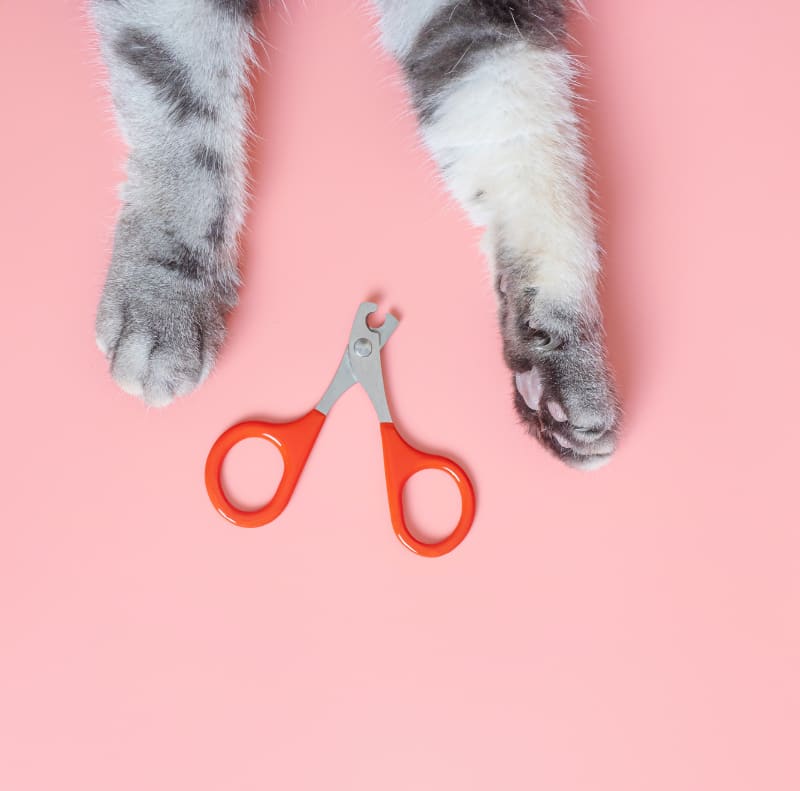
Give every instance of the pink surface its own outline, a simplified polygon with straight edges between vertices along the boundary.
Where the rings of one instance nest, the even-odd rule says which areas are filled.
[[[516,426],[495,326],[493,298],[473,232],[446,199],[416,141],[394,66],[377,55],[367,17],[355,4],[321,0],[266,15],[273,47],[258,86],[255,198],[244,245],[245,289],[220,366],[200,392],[165,411],[151,411],[113,387],[93,340],[93,314],[107,259],[123,148],[115,136],[88,28],[77,3],[0,4],[2,291],[3,404],[0,698],[0,787],[11,791],[139,789],[540,789],[550,791],[797,790],[800,683],[797,370],[798,57],[796,3],[777,0],[758,12],[746,3],[713,2],[682,8],[629,0],[605,0],[574,29],[592,76],[584,88],[608,257],[605,296],[609,337],[627,412],[625,441],[610,467],[588,475],[561,468]],[[220,430],[245,415],[291,418],[312,406],[334,370],[356,303],[375,293],[404,318],[385,354],[391,398],[400,426],[413,442],[460,458],[474,475],[480,508],[472,535],[452,556],[428,562],[401,549],[388,524],[376,422],[362,393],[352,393],[331,414],[291,506],[277,524],[258,530],[235,530],[211,512],[201,480],[205,453]],[[419,518],[454,516],[453,492],[425,481],[413,503]],[[240,497],[258,500],[253,452],[242,449]]]

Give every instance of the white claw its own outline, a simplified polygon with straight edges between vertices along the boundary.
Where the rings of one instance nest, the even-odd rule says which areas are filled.
[[[543,391],[543,383],[539,371],[534,367],[530,371],[522,373],[515,374],[515,382],[517,389],[530,409],[538,411]]]

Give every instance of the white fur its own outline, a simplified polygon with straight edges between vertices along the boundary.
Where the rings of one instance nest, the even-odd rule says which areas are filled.
[[[599,266],[594,226],[584,174],[585,159],[580,140],[577,120],[572,104],[572,64],[565,50],[535,48],[520,42],[489,54],[445,93],[432,121],[422,128],[424,140],[439,164],[444,167],[445,182],[453,194],[466,208],[476,224],[488,227],[485,248],[493,267],[497,244],[530,263],[530,286],[535,286],[541,301],[572,305],[595,313],[595,286]]]
[[[382,40],[386,49],[398,58],[402,58],[410,51],[419,31],[434,15],[441,8],[447,4],[449,0],[374,0],[374,4],[380,13],[380,27]]]

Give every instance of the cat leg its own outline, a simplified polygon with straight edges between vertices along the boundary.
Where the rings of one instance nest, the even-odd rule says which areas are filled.
[[[565,3],[561,0],[452,0],[421,0],[415,4],[394,0],[377,0],[384,43],[402,64],[419,118],[422,137],[440,167],[447,186],[476,223],[487,228],[483,243],[493,273],[506,361],[511,370],[515,405],[525,425],[549,450],[570,465],[588,469],[603,464],[615,450],[619,411],[605,353],[601,315],[596,294],[600,260],[585,176],[585,159],[573,103],[573,66],[564,46]]]
[[[236,304],[237,283],[236,241],[245,211],[245,171],[246,91],[256,1],[249,0],[92,0],[91,11],[98,32],[120,128],[128,144],[127,179],[121,189],[122,206],[116,229],[112,256],[96,319],[97,344],[110,362],[111,374],[122,389],[160,407],[195,388],[209,373],[224,336],[224,316]]]

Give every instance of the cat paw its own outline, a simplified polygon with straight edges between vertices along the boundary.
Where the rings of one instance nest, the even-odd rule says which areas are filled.
[[[547,449],[568,465],[582,469],[596,469],[609,461],[617,446],[619,423],[619,412],[608,371],[603,361],[595,357],[595,349],[579,348],[534,354],[528,369],[515,372],[513,378],[515,407],[525,426]]]
[[[225,335],[224,317],[235,301],[234,285],[223,288],[204,275],[213,252],[191,251],[186,245],[174,243],[169,234],[140,234],[141,227],[123,219],[118,226],[113,257],[96,317],[96,338],[98,347],[108,360],[112,377],[123,391],[140,398],[150,406],[162,407],[195,389],[209,374]]]
[[[582,469],[594,469],[608,463],[617,446],[620,418],[620,411],[598,320],[590,320],[580,314],[550,306],[536,306],[534,289],[525,289],[521,293],[509,294],[499,289],[501,305],[501,321],[506,361],[513,373],[514,399],[515,407],[525,427],[549,451],[570,466]]]
[[[213,366],[217,352],[224,337],[223,315],[207,308],[203,301],[183,294],[160,294],[141,290],[115,289],[103,296],[98,312],[96,324],[97,345],[109,361],[111,375],[122,390],[141,399],[150,406],[162,407],[195,389],[206,377]]]

